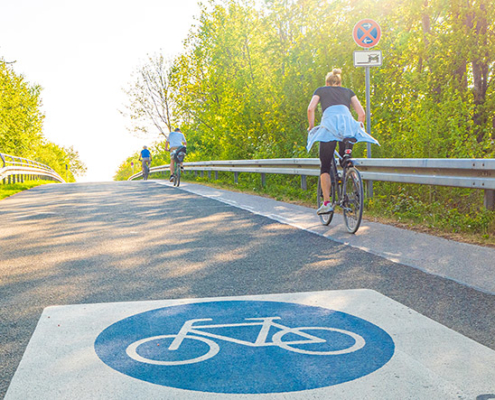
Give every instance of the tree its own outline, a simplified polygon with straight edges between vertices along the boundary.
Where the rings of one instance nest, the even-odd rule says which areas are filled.
[[[44,116],[40,109],[41,105],[41,87],[37,85],[32,85],[25,81],[24,77],[15,73],[12,65],[0,59],[0,152],[6,153],[38,161],[51,167],[60,175],[70,181],[75,181],[74,176],[85,174],[86,168],[80,159],[78,152],[72,147],[64,148],[50,142],[44,137],[42,132]],[[70,170],[66,172],[66,165],[70,166]]]
[[[41,101],[40,95],[41,89],[38,85],[31,85],[26,82],[23,77],[15,73],[12,66],[0,59],[0,151],[26,157],[33,155],[33,151],[42,139],[42,123],[45,115],[40,111]]]
[[[167,137],[177,119],[175,112],[175,104],[171,96],[172,88],[170,84],[170,74],[171,62],[165,60],[162,55],[148,56],[147,62],[144,65],[137,69],[133,76],[134,81],[128,89],[124,90],[128,97],[129,103],[124,107],[128,110],[120,113],[130,120],[128,129],[131,133],[138,134],[150,134],[153,130],[157,130],[159,134]]]
[[[382,26],[382,38],[377,48],[385,54],[383,66],[371,70],[371,92],[372,134],[383,144],[373,152],[374,157],[493,157],[495,153],[495,22],[495,2],[487,0],[266,0],[263,4],[253,0],[211,0],[202,5],[201,13],[184,43],[184,51],[174,61],[169,74],[170,97],[174,103],[175,118],[179,118],[188,138],[188,160],[317,156],[315,152],[309,155],[305,151],[306,108],[315,89],[323,85],[325,74],[337,66],[343,70],[343,85],[353,89],[364,106],[365,70],[352,64],[352,51],[358,49],[352,38],[353,26],[362,18],[373,18]],[[355,157],[365,156],[365,146],[355,146]]]
[[[73,145],[67,148],[63,148],[66,154],[66,161],[69,168],[74,177],[83,176],[87,172],[87,168],[85,164],[81,161],[80,156],[78,151],[73,148]]]

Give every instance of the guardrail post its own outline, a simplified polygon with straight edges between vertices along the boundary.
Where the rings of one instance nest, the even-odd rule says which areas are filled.
[[[307,180],[305,175],[302,175],[301,178],[301,189],[303,190],[307,190]]]
[[[262,187],[265,187],[266,185],[266,174],[264,173],[259,174],[261,175],[261,183]]]
[[[238,184],[238,180],[239,172],[234,172],[234,183],[237,184]]]
[[[211,171],[208,171],[208,175],[207,173],[208,177],[208,180],[211,180]]]
[[[484,207],[488,210],[492,211],[495,210],[495,190],[490,190],[486,189],[488,190],[484,190]]]
[[[367,181],[366,182],[367,191],[366,193],[366,197],[371,199],[372,197],[373,199],[373,181],[369,180]]]
[[[215,175],[215,180],[218,180],[218,171],[215,171],[214,177]]]

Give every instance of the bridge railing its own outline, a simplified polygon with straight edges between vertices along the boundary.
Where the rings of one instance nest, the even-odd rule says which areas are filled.
[[[58,181],[64,183],[64,179],[60,175],[47,165],[31,160],[11,155],[0,153],[0,183],[8,184],[15,183],[24,182],[24,180],[30,180],[42,178],[48,180]]]
[[[383,181],[401,183],[444,186],[484,190],[484,206],[492,211],[495,207],[495,159],[378,159],[359,158],[354,160],[364,180],[369,181]],[[293,158],[289,159],[272,159],[189,162],[183,163],[186,171],[194,171],[207,172],[210,178],[213,171],[217,180],[219,172],[233,172],[236,184],[239,173],[261,173],[262,184],[265,184],[266,174],[285,174],[301,176],[301,187],[306,190],[306,176],[319,176],[320,160],[315,158]],[[169,164],[150,168],[150,173],[167,172]],[[128,180],[136,179],[142,176],[141,172],[131,176]]]

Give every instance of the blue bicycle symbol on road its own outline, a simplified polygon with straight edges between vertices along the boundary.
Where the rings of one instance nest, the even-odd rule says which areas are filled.
[[[210,301],[161,308],[141,313],[116,322],[101,332],[95,341],[95,350],[100,359],[110,367],[131,377],[159,385],[202,392],[252,394],[300,391],[335,385],[361,378],[383,367],[393,356],[395,347],[392,338],[381,328],[365,320],[349,314],[324,308],[292,303],[265,301]]]
[[[177,335],[160,335],[142,339],[133,343],[127,347],[126,352],[131,358],[139,362],[157,365],[185,365],[204,361],[215,356],[221,350],[217,342],[201,336],[204,336],[241,345],[253,347],[276,346],[286,350],[302,354],[321,355],[335,355],[351,353],[364,347],[365,341],[361,336],[353,332],[329,327],[302,327],[292,328],[273,322],[281,317],[266,317],[264,318],[247,318],[246,321],[261,321],[232,324],[193,325],[198,322],[212,321],[212,318],[202,319],[194,319],[186,321]],[[167,350],[172,351],[177,351],[185,339],[196,340],[206,343],[209,348],[206,354],[194,358],[172,361],[153,360],[142,356],[138,354],[138,348],[142,345],[167,338],[173,339]],[[308,350],[293,346],[321,343],[326,343],[328,340],[307,333],[306,330],[322,330],[349,336],[354,342],[342,349],[334,350]],[[212,333],[202,330],[212,328],[252,327],[253,326],[260,326],[260,330],[256,340],[252,342]],[[272,327],[280,329],[272,338],[272,342],[267,341],[268,334]],[[283,338],[290,335],[301,337],[297,340],[283,341]]]

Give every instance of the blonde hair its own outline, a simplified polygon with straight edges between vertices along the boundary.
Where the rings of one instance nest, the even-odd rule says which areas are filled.
[[[332,86],[341,85],[342,80],[341,77],[342,72],[341,69],[335,68],[334,68],[332,72],[328,73],[326,77],[326,84]]]

